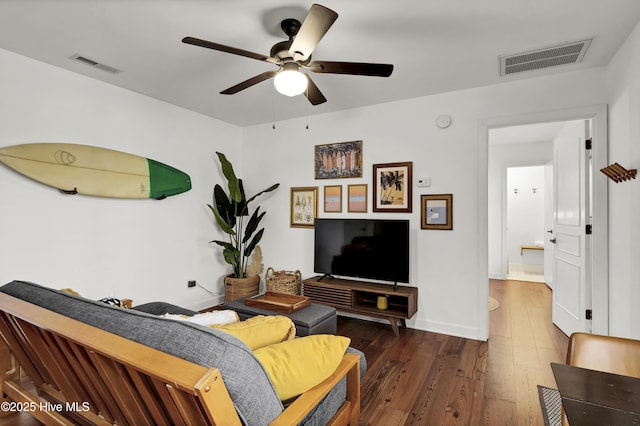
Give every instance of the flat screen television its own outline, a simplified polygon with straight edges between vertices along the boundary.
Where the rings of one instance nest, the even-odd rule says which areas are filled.
[[[409,283],[409,220],[361,219],[339,219],[317,218],[315,222],[314,272],[326,275],[334,275],[372,279],[385,281]]]

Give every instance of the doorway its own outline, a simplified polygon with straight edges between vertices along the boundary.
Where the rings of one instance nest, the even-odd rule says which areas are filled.
[[[492,227],[492,222],[500,224],[503,215],[490,213],[492,207],[505,205],[501,195],[492,190],[491,182],[495,173],[490,156],[489,136],[490,130],[541,123],[591,119],[593,123],[593,147],[591,155],[594,170],[607,166],[607,105],[594,106],[488,119],[480,122],[479,127],[480,146],[478,160],[478,192],[480,197],[480,223],[489,223],[488,227],[482,229],[478,239],[479,265],[479,318],[480,334],[488,338],[488,312],[480,307],[486,306],[488,297],[488,278],[506,279],[507,272],[506,265],[503,271],[500,266],[496,267],[496,259],[490,259],[489,253],[495,253],[496,247],[499,251],[504,232],[500,236],[490,235],[489,229],[503,229]],[[592,291],[594,310],[598,309],[590,328],[593,333],[608,334],[608,303],[607,218],[607,179],[596,179],[593,184],[593,214],[592,225],[593,233],[589,237],[592,241],[591,261],[588,267],[593,284]],[[498,254],[498,265],[506,264],[506,252]]]
[[[545,270],[544,258],[545,240],[545,207],[547,198],[554,194],[548,193],[545,178],[545,165],[532,165],[530,166],[506,167],[506,240],[507,262],[507,279],[512,280],[541,283],[545,281],[545,275],[550,272]]]

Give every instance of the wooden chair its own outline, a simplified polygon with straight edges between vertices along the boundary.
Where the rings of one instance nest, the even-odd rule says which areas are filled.
[[[594,370],[640,378],[640,340],[583,333],[573,333],[570,337],[567,351],[566,364],[578,367]],[[564,425],[569,425],[563,410],[562,420]]]
[[[6,401],[20,402],[24,406],[32,407],[31,414],[45,424],[68,425],[76,424],[161,425],[184,424],[213,425],[240,425],[241,423],[218,369],[214,367],[204,367],[165,353],[5,294],[0,294],[0,376],[0,385]],[[273,421],[272,425],[289,425],[299,423],[343,377],[347,377],[347,399],[330,424],[357,424],[360,409],[359,356],[346,353],[342,362],[333,374],[322,383],[301,395]],[[35,385],[37,396],[22,384],[21,369]]]
[[[617,337],[606,336],[583,333],[575,333],[570,336],[567,353],[566,364],[574,366],[617,374],[636,377],[640,377],[640,340],[636,340]]]

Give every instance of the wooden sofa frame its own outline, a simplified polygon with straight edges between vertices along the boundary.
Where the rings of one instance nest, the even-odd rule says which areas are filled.
[[[45,424],[69,425],[74,424],[162,425],[187,424],[241,425],[241,423],[218,369],[203,367],[5,294],[0,293],[0,333],[4,339],[0,343],[0,378],[4,401],[15,403]],[[360,411],[360,377],[358,356],[347,353],[334,373],[320,384],[301,395],[273,421],[272,425],[294,425],[299,423],[343,377],[347,377],[347,398],[329,424],[338,425],[357,425]],[[24,385],[24,375],[32,381],[38,394]]]

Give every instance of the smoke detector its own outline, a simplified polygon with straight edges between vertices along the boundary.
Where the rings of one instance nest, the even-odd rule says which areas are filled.
[[[584,57],[593,39],[581,40],[583,41],[570,42],[525,52],[507,55],[500,55],[500,75],[503,76],[523,72],[553,67],[561,65],[580,63]]]

